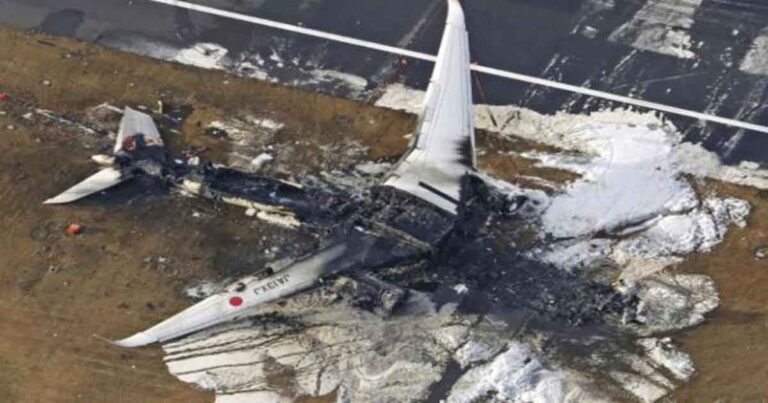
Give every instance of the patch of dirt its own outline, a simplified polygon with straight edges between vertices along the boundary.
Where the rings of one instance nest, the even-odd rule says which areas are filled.
[[[685,351],[691,354],[697,370],[693,380],[677,391],[675,395],[678,401],[693,402],[709,401],[730,402],[765,402],[768,398],[768,259],[756,259],[755,249],[768,244],[768,200],[763,191],[724,183],[708,181],[706,189],[721,195],[727,195],[748,200],[753,208],[747,229],[731,228],[722,243],[711,253],[692,255],[677,269],[684,272],[704,274],[713,278],[718,288],[722,304],[702,325],[674,337]]]
[[[6,401],[177,401],[181,402],[212,401],[211,397],[174,380],[165,370],[159,349],[128,350],[116,348],[93,335],[114,338],[127,335],[186,306],[179,291],[187,282],[212,270],[206,264],[207,251],[197,244],[205,241],[205,228],[178,217],[178,211],[189,211],[189,200],[158,200],[145,206],[112,209],[77,206],[70,208],[43,207],[40,203],[67,183],[90,172],[86,151],[78,144],[19,127],[12,131],[6,129],[10,121],[0,117],[0,229],[0,328],[0,393]],[[160,255],[175,259],[172,271],[151,270],[141,265],[143,257]],[[74,222],[83,224],[86,228],[82,236],[65,235],[65,227]],[[168,216],[152,223],[141,216],[148,209]]]
[[[0,27],[0,78],[0,89],[22,99],[33,99],[42,107],[81,117],[87,109],[105,102],[115,105],[143,105],[156,110],[158,100],[167,105],[189,105],[194,110],[181,135],[183,140],[167,139],[168,144],[181,143],[194,146],[209,146],[216,151],[227,152],[229,145],[201,135],[203,128],[212,121],[227,116],[251,115],[266,116],[285,125],[277,139],[278,143],[312,140],[313,146],[318,146],[356,142],[369,149],[367,158],[373,160],[397,158],[409,143],[403,136],[412,130],[415,118],[402,112],[380,109],[357,102],[229,75],[225,73],[152,60],[132,54],[97,47],[70,39],[31,34]],[[300,158],[313,151],[308,149],[306,153],[299,152],[293,163],[297,175],[317,168],[317,160]]]

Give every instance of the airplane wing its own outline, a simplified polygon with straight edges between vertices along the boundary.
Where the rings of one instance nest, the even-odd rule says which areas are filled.
[[[316,251],[274,271],[268,278],[254,277],[242,279],[224,290],[205,299],[150,328],[113,343],[123,347],[137,347],[173,339],[228,321],[249,316],[261,305],[279,300],[317,286],[325,276],[343,273],[350,274],[368,268],[384,267],[404,261],[424,256],[424,250],[397,238],[354,226],[341,229],[330,237],[328,243]],[[374,277],[358,276],[357,296],[366,301],[377,301],[377,310],[384,316],[388,315],[407,293]]]
[[[133,109],[126,107],[121,122],[114,148],[114,152],[116,153],[124,149],[131,149],[135,146],[134,142],[136,135],[142,135],[146,146],[162,146],[163,142],[159,132],[151,116]]]
[[[95,174],[89,177],[65,191],[57,196],[45,201],[44,204],[63,204],[72,202],[86,197],[90,195],[107,189],[123,182],[131,178],[130,174],[124,173],[117,169],[110,167],[101,170]]]
[[[314,286],[322,275],[345,267],[341,260],[349,250],[345,244],[336,244],[298,261],[269,277],[263,279],[240,282],[230,287],[225,291],[211,296],[154,326],[149,329],[112,343],[124,347],[137,347],[173,339],[237,318],[247,316],[249,308],[280,299]],[[353,249],[351,253],[357,253]]]
[[[454,214],[459,201],[461,179],[466,173],[475,170],[475,149],[473,111],[468,38],[464,20],[464,14],[458,0],[448,0],[448,15],[445,29],[431,80],[426,93],[425,107],[421,114],[415,143],[384,183],[412,194]]]

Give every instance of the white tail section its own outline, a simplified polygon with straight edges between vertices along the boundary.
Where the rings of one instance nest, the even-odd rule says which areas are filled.
[[[475,169],[475,148],[469,46],[463,11],[458,0],[448,0],[448,16],[436,63],[425,98],[425,107],[421,114],[416,134],[416,140],[412,148],[401,161],[387,180],[385,184],[411,193],[449,212],[455,212],[460,196],[460,184],[462,176]]]

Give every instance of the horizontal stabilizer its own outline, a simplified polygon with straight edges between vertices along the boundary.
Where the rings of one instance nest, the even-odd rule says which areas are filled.
[[[129,176],[114,168],[110,167],[101,170],[88,178],[70,188],[56,197],[46,200],[43,204],[63,204],[72,202],[107,189],[130,179],[130,174]]]

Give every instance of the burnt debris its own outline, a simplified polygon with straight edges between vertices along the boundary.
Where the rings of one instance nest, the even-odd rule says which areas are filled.
[[[452,216],[409,194],[389,187],[375,187],[355,195],[341,191],[304,186],[300,187],[275,180],[229,169],[213,169],[205,172],[205,184],[219,194],[235,195],[262,203],[286,206],[323,237],[322,245],[345,243],[348,251],[336,264],[341,265],[349,272],[381,272],[381,277],[404,289],[412,288],[424,291],[433,291],[462,284],[470,290],[460,308],[476,314],[504,310],[524,311],[544,322],[556,322],[572,326],[597,325],[619,322],[626,311],[633,310],[637,303],[634,298],[617,292],[612,286],[592,281],[530,258],[524,254],[533,244],[533,233],[536,223],[528,213],[530,200],[524,196],[512,196],[494,189],[477,176],[467,176],[462,185],[462,199],[457,216]],[[391,311],[395,304],[374,303],[377,298],[369,298],[361,306],[373,311]],[[388,268],[410,266],[412,271],[392,276]]]
[[[346,252],[332,263],[338,267],[330,271],[331,275],[354,273],[357,305],[382,314],[396,313],[397,304],[409,289],[432,292],[440,302],[461,301],[460,308],[472,314],[505,311],[523,312],[544,322],[554,322],[569,326],[580,326],[619,323],[626,312],[634,312],[637,301],[632,297],[615,291],[613,287],[529,258],[524,254],[538,243],[535,200],[501,191],[475,175],[467,175],[462,181],[461,199],[455,217],[410,194],[391,187],[377,186],[366,189],[340,189],[310,180],[297,183],[262,176],[204,162],[191,164],[166,154],[158,155],[154,147],[138,147],[121,157],[145,176],[153,177],[170,186],[177,186],[187,179],[201,184],[203,195],[215,201],[232,197],[288,211],[301,223],[300,231],[310,232],[314,249],[344,243]],[[306,253],[308,248],[290,247],[287,253]],[[450,291],[458,286],[468,289],[467,294]],[[281,256],[281,258],[300,258],[300,256]],[[378,283],[375,277],[390,283]]]

